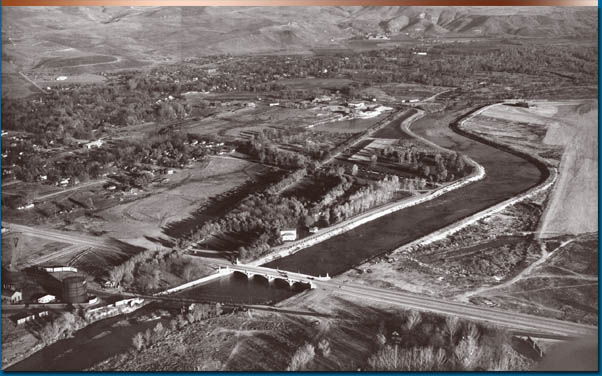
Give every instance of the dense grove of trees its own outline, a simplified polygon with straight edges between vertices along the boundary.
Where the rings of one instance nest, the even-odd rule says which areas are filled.
[[[296,227],[307,213],[307,209],[297,198],[288,198],[265,194],[256,194],[245,199],[233,210],[221,219],[207,222],[192,232],[191,241],[199,241],[210,235],[226,232],[249,233],[259,234],[255,241],[247,247],[239,249],[240,257],[246,260],[257,257],[269,250],[269,246],[278,243],[280,238],[279,230],[288,227]]]
[[[137,254],[109,271],[109,279],[125,288],[133,288],[134,290],[148,293],[156,291],[159,287],[165,273],[176,275],[186,280],[190,280],[198,276],[201,267],[191,258],[186,258],[176,251],[145,250]]]
[[[457,153],[446,153],[434,152],[430,150],[418,150],[412,144],[410,147],[404,146],[389,146],[380,150],[380,154],[376,156],[375,161],[379,158],[386,161],[399,164],[407,168],[420,176],[436,182],[447,182],[467,175],[473,170],[466,161],[465,157]]]
[[[401,189],[401,185],[399,177],[395,176],[388,176],[381,180],[370,184],[360,189],[356,192],[349,196],[348,200],[342,204],[333,206],[329,211],[328,219],[324,218],[327,223],[332,224],[342,221],[352,216],[367,210],[373,207],[390,201],[395,193]]]
[[[180,330],[189,325],[204,320],[220,316],[223,312],[221,304],[201,304],[195,303],[192,308],[187,311],[189,312],[179,314],[169,322],[169,328],[164,327],[162,323],[158,322],[152,330],[150,328],[143,332],[138,332],[132,339],[132,346],[138,351],[145,349],[162,340],[170,331]]]
[[[270,247],[280,243],[280,230],[287,227],[312,226],[318,219],[329,225],[339,222],[373,207],[389,201],[393,198],[394,194],[408,184],[405,180],[395,176],[387,176],[382,180],[371,183],[352,192],[350,188],[354,185],[354,178],[333,171],[326,173],[325,177],[339,179],[339,183],[330,189],[321,197],[313,201],[302,201],[295,197],[283,197],[278,195],[266,193],[253,195],[242,201],[238,206],[225,216],[220,219],[207,222],[192,231],[187,241],[177,242],[180,248],[185,247],[187,242],[199,242],[211,235],[230,232],[234,232],[249,238],[249,244],[238,249],[240,259],[246,261],[260,257],[269,251]]]
[[[280,144],[297,145],[301,147],[300,151],[314,159],[319,160],[325,158],[331,148],[331,143],[327,142],[319,142],[319,140],[332,140],[333,138],[332,133],[309,131],[305,128],[267,128],[262,130],[261,137],[269,140],[274,143]],[[349,137],[353,134],[349,134],[345,137]]]
[[[49,345],[61,339],[70,337],[74,332],[84,327],[88,324],[80,315],[69,312],[61,312],[58,317],[47,323],[39,330],[39,336],[44,345]]]
[[[248,154],[264,163],[285,168],[302,168],[307,167],[309,163],[309,159],[302,154],[285,150],[284,150],[277,145],[266,139],[260,139],[248,140],[239,147],[239,151]]]

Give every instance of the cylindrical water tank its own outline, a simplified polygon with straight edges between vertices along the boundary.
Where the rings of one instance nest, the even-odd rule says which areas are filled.
[[[68,277],[63,280],[63,301],[67,303],[83,303],[87,302],[87,292],[84,277],[78,276],[71,276],[73,277]]]

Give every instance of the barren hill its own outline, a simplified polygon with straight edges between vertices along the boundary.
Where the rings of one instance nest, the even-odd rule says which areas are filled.
[[[388,33],[392,40],[423,37],[486,37],[490,36],[553,37],[597,37],[597,8],[513,7],[184,7],[3,7],[2,18],[3,62],[10,62],[24,69],[47,67],[44,62],[83,57],[88,58],[83,65],[93,70],[105,70],[135,66],[159,61],[176,60],[187,57],[227,53],[236,54],[261,53],[310,53],[313,48],[327,47],[342,48],[352,38],[363,38],[369,33],[379,34]],[[106,56],[96,62],[89,60],[89,56]]]

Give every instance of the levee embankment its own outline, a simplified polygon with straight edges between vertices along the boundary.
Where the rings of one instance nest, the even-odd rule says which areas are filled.
[[[466,159],[469,165],[473,166],[473,170],[471,174],[453,183],[437,189],[425,194],[418,195],[378,207],[361,214],[355,216],[336,225],[324,229],[313,235],[291,244],[275,248],[273,252],[265,256],[253,261],[247,264],[255,266],[264,264],[293,254],[303,249],[317,244],[328,239],[349,231],[366,223],[403,209],[417,205],[433,199],[449,192],[460,188],[466,185],[484,178],[486,173],[484,168],[472,159],[467,157]],[[419,109],[415,114],[404,120],[401,125],[402,129],[411,136],[440,150],[451,152],[453,151],[442,147],[412,132],[410,128],[413,122],[424,116],[425,112]]]
[[[421,245],[425,245],[442,239],[493,214],[500,212],[508,207],[526,199],[530,198],[543,191],[551,187],[557,179],[557,172],[556,168],[549,166],[546,161],[536,156],[530,155],[507,145],[499,144],[491,138],[486,137],[472,133],[465,127],[465,122],[473,117],[478,115],[491,106],[499,105],[500,103],[483,106],[469,113],[454,123],[450,124],[451,129],[465,137],[469,138],[523,158],[534,164],[541,173],[541,177],[537,185],[524,191],[513,197],[447,226],[444,227],[434,232],[402,246],[394,250],[394,252],[401,252],[410,250],[415,247]]]

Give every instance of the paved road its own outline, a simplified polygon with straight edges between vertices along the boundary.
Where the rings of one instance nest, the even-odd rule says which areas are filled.
[[[20,232],[27,235],[54,241],[62,242],[77,245],[92,247],[103,250],[120,252],[120,250],[117,246],[110,244],[110,239],[106,238],[95,237],[78,234],[74,234],[61,231],[36,228],[12,223],[2,222],[2,226],[7,228],[12,232]],[[77,251],[76,249],[72,249],[69,253]],[[60,256],[52,256],[54,258]]]
[[[587,335],[595,335],[598,329],[597,327],[531,315],[506,311],[451,301],[435,297],[425,296],[333,280],[321,280],[316,277],[311,278],[306,275],[292,272],[285,272],[292,279],[312,279],[312,283],[315,287],[329,290],[337,294],[348,295],[365,300],[372,300],[388,304],[397,305],[413,309],[441,314],[457,316],[464,319],[484,322],[506,328],[534,334],[540,334],[557,335],[569,337],[581,337]],[[277,278],[282,278],[282,271],[261,267],[242,265],[236,265],[237,270],[246,270],[257,273],[268,273]]]
[[[531,315],[512,312],[455,302],[433,297],[421,296],[413,294],[366,286],[335,281],[317,281],[313,284],[319,287],[334,288],[338,293],[363,299],[374,300],[384,303],[403,306],[409,308],[441,314],[452,315],[465,319],[485,322],[502,327],[529,332],[562,335],[569,337],[581,337],[585,335],[596,335],[598,328],[591,326]]]

